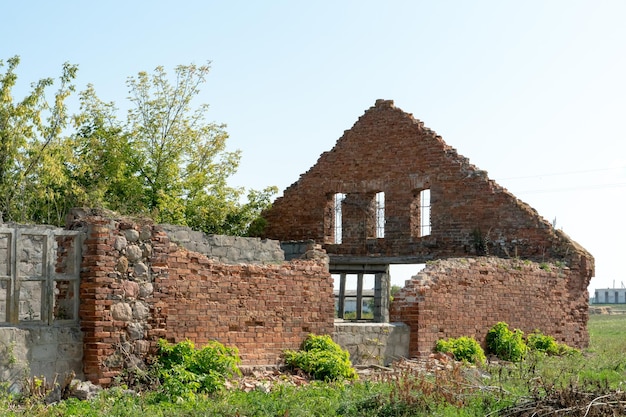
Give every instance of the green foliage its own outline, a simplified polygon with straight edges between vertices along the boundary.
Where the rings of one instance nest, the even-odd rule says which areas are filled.
[[[15,101],[13,97],[13,91],[18,79],[16,72],[20,60],[16,55],[5,62],[0,59],[0,70],[6,66],[6,70],[0,73],[0,212],[5,220],[23,222],[27,221],[49,223],[63,221],[66,213],[65,193],[71,188],[64,170],[64,163],[70,150],[62,140],[62,133],[69,123],[68,111],[65,102],[75,89],[73,84],[77,71],[77,66],[65,62],[58,84],[58,90],[51,96],[47,91],[55,85],[54,78],[45,78],[31,84],[31,90],[23,99]]]
[[[272,198],[278,191],[276,187],[254,190],[228,186],[227,180],[238,170],[240,151],[226,151],[227,134],[224,125],[206,122],[207,104],[193,105],[209,72],[209,66],[183,65],[176,67],[171,81],[163,67],[157,67],[153,73],[140,72],[137,76],[128,78],[131,106],[124,121],[118,120],[116,104],[101,102],[91,84],[79,96],[80,107],[78,113],[71,116],[65,102],[75,90],[73,83],[78,67],[65,63],[57,91],[51,98],[47,91],[56,84],[52,78],[46,78],[32,84],[32,89],[22,100],[14,101],[12,92],[17,82],[18,56],[0,62],[0,212],[6,221],[45,223],[63,225],[68,209],[78,206],[102,207],[128,215],[149,215],[157,222],[184,225],[209,233],[240,235],[260,235],[265,227],[260,213],[269,207]]]
[[[500,321],[490,329],[487,335],[487,343],[488,351],[495,354],[501,359],[514,362],[518,362],[525,358],[526,352],[540,352],[549,355],[563,355],[576,353],[577,350],[566,345],[558,342],[551,336],[542,334],[538,329],[524,337],[523,331],[516,329],[512,332],[506,323]]]
[[[390,303],[393,302],[394,298],[397,294],[399,294],[403,287],[396,285],[392,285],[390,291]]]
[[[529,350],[533,351],[542,352],[549,355],[562,355],[575,353],[577,350],[562,343],[558,343],[552,336],[542,334],[540,331],[536,330],[534,332],[527,335],[526,342]]]
[[[8,344],[3,343],[5,342],[0,341],[0,366],[5,366],[10,368],[17,364],[18,361],[15,352],[16,342],[12,341]]]
[[[160,367],[159,374],[162,385],[162,394],[167,399],[177,401],[194,400],[197,393],[214,393],[223,388],[226,379],[240,373],[237,366],[240,362],[237,349],[226,347],[220,343],[215,341],[210,342],[198,351],[189,339],[173,345],[162,339],[158,343],[158,362]]]
[[[455,359],[474,364],[483,364],[486,359],[484,352],[479,343],[473,338],[464,336],[457,338],[450,338],[446,340],[442,339],[438,340],[435,349],[437,352],[449,353],[453,355]]]
[[[352,380],[357,378],[356,373],[350,361],[349,354],[346,350],[344,350],[327,335],[316,335],[310,334],[304,341],[300,351],[296,351],[288,350],[284,352],[285,361],[289,366],[300,369],[318,380],[330,381],[339,380]]]
[[[98,205],[127,214],[142,214],[151,216],[157,222],[183,225],[209,233],[234,235],[261,234],[264,226],[259,214],[268,207],[278,188],[268,187],[261,191],[248,190],[246,203],[241,202],[245,189],[229,187],[226,180],[238,170],[240,151],[226,151],[227,134],[224,125],[206,122],[207,104],[193,105],[209,72],[209,66],[182,65],[175,68],[175,76],[173,84],[163,67],[157,67],[152,74],[141,72],[127,81],[132,106],[124,123],[117,122],[115,105],[100,101],[91,87],[81,94],[81,114],[76,118],[78,133],[74,139],[80,154],[77,180],[85,189],[91,205]]]
[[[106,208],[124,213],[144,213],[148,211],[144,201],[144,191],[142,181],[133,162],[134,148],[129,134],[116,119],[114,103],[104,103],[97,97],[93,86],[89,85],[86,90],[80,93],[80,113],[73,118],[77,131],[73,136],[67,139],[73,150],[68,171],[75,186],[75,195],[76,205]]]
[[[524,335],[522,331],[518,329],[511,331],[506,322],[499,322],[491,328],[488,332],[486,339],[488,351],[495,354],[499,359],[515,362],[521,361],[524,357],[528,349],[524,340]]]
[[[558,348],[557,343],[553,337],[548,335],[545,335],[537,331],[533,333],[528,334],[526,339],[528,348],[531,350],[542,352],[549,354],[558,354]]]

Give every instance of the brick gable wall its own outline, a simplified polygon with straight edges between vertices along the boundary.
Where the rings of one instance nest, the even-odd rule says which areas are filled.
[[[264,237],[285,241],[312,239],[321,244],[331,256],[408,257],[416,264],[439,258],[487,255],[532,259],[539,262],[548,259],[562,260],[571,265],[585,257],[587,266],[593,272],[593,257],[564,234],[554,228],[533,209],[487,177],[487,173],[472,165],[419,120],[395,107],[391,101],[378,100],[337,142],[333,149],[322,154],[315,165],[292,184],[264,215],[268,223]],[[430,189],[432,233],[427,236],[420,236],[415,212],[419,191]],[[377,192],[385,192],[385,237],[377,239],[373,230],[372,200]],[[335,193],[347,193],[343,209],[343,244],[333,244],[333,229],[334,218],[332,198]]]
[[[432,282],[413,281],[392,304],[391,319],[409,324],[411,328],[411,354],[429,351],[438,338],[467,335],[482,339],[492,325],[501,320],[527,331],[538,328],[578,347],[587,344],[587,286],[594,273],[594,257],[561,231],[556,229],[533,209],[497,184],[417,119],[394,106],[392,101],[377,100],[337,142],[331,150],[322,154],[314,166],[291,185],[264,215],[268,223],[264,236],[283,241],[312,240],[323,245],[333,264],[354,263],[424,263],[435,260],[483,257],[471,262],[471,269],[458,264],[428,272]],[[373,199],[378,192],[384,192],[385,238],[375,237]],[[430,234],[422,235],[420,229],[419,194],[425,190],[430,192]],[[347,195],[341,206],[342,242],[335,244],[335,206],[332,198],[338,193]],[[548,273],[537,266],[544,261],[564,266],[557,272]],[[519,259],[532,261],[533,267],[516,268]]]

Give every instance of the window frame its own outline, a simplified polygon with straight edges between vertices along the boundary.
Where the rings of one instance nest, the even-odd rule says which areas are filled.
[[[33,325],[49,326],[59,324],[76,324],[79,320],[79,309],[80,273],[82,257],[82,232],[74,231],[32,228],[12,228],[0,227],[0,237],[6,241],[6,247],[0,248],[6,255],[0,259],[5,262],[0,263],[4,268],[0,268],[0,282],[4,283],[5,291],[5,299],[0,301],[4,303],[4,317],[0,317],[0,326]],[[37,241],[36,237],[40,237],[40,260],[22,262],[24,256],[31,255],[22,242],[26,240]],[[38,299],[39,304],[32,305],[31,300],[23,299],[25,294],[22,290],[26,283],[41,283],[41,293]],[[69,311],[65,310],[67,318],[57,316],[58,304],[57,294],[70,294],[69,303]],[[68,238],[72,241],[63,249],[72,249],[60,251],[59,241]],[[24,318],[24,312],[27,305],[28,313],[37,317]],[[65,292],[58,291],[61,282],[65,282]],[[32,269],[25,272],[24,267]]]

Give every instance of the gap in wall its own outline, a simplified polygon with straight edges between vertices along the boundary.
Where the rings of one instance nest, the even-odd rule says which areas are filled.
[[[425,268],[426,264],[391,264],[390,267],[390,280],[392,286],[397,285],[395,286],[404,287],[405,285],[405,281],[409,280],[419,272]]]

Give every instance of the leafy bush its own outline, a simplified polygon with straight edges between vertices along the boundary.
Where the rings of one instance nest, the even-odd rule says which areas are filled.
[[[357,375],[350,361],[349,354],[346,350],[344,350],[327,335],[317,335],[309,334],[302,344],[301,351],[286,350],[284,353],[286,364],[292,367],[300,369],[310,375],[315,379],[327,381],[347,379],[349,380],[356,379]]]
[[[457,338],[450,338],[447,340],[442,339],[438,340],[435,349],[436,351],[446,353],[451,353],[457,360],[475,364],[483,364],[486,360],[484,352],[478,342],[473,338],[464,336]]]
[[[171,344],[161,338],[158,343],[158,354],[159,375],[162,386],[162,391],[166,398],[176,400],[194,400],[197,393],[215,393],[224,386],[226,379],[240,373],[237,366],[240,362],[237,349],[227,347],[216,341],[210,342],[198,351],[192,341],[186,340],[176,344]]]
[[[517,329],[513,331],[510,330],[507,323],[503,322],[499,322],[491,328],[488,332],[486,339],[488,351],[495,354],[500,359],[514,362],[518,362],[522,360],[527,352],[528,348],[524,340],[524,334],[521,330]]]
[[[529,350],[541,352],[551,355],[557,355],[559,356],[576,352],[577,350],[562,343],[557,342],[552,336],[542,334],[540,331],[536,330],[534,332],[527,335],[526,342]]]
[[[543,352],[549,354],[557,354],[558,350],[558,346],[556,340],[551,336],[542,334],[536,330],[535,332],[528,334],[526,339],[529,350]]]

